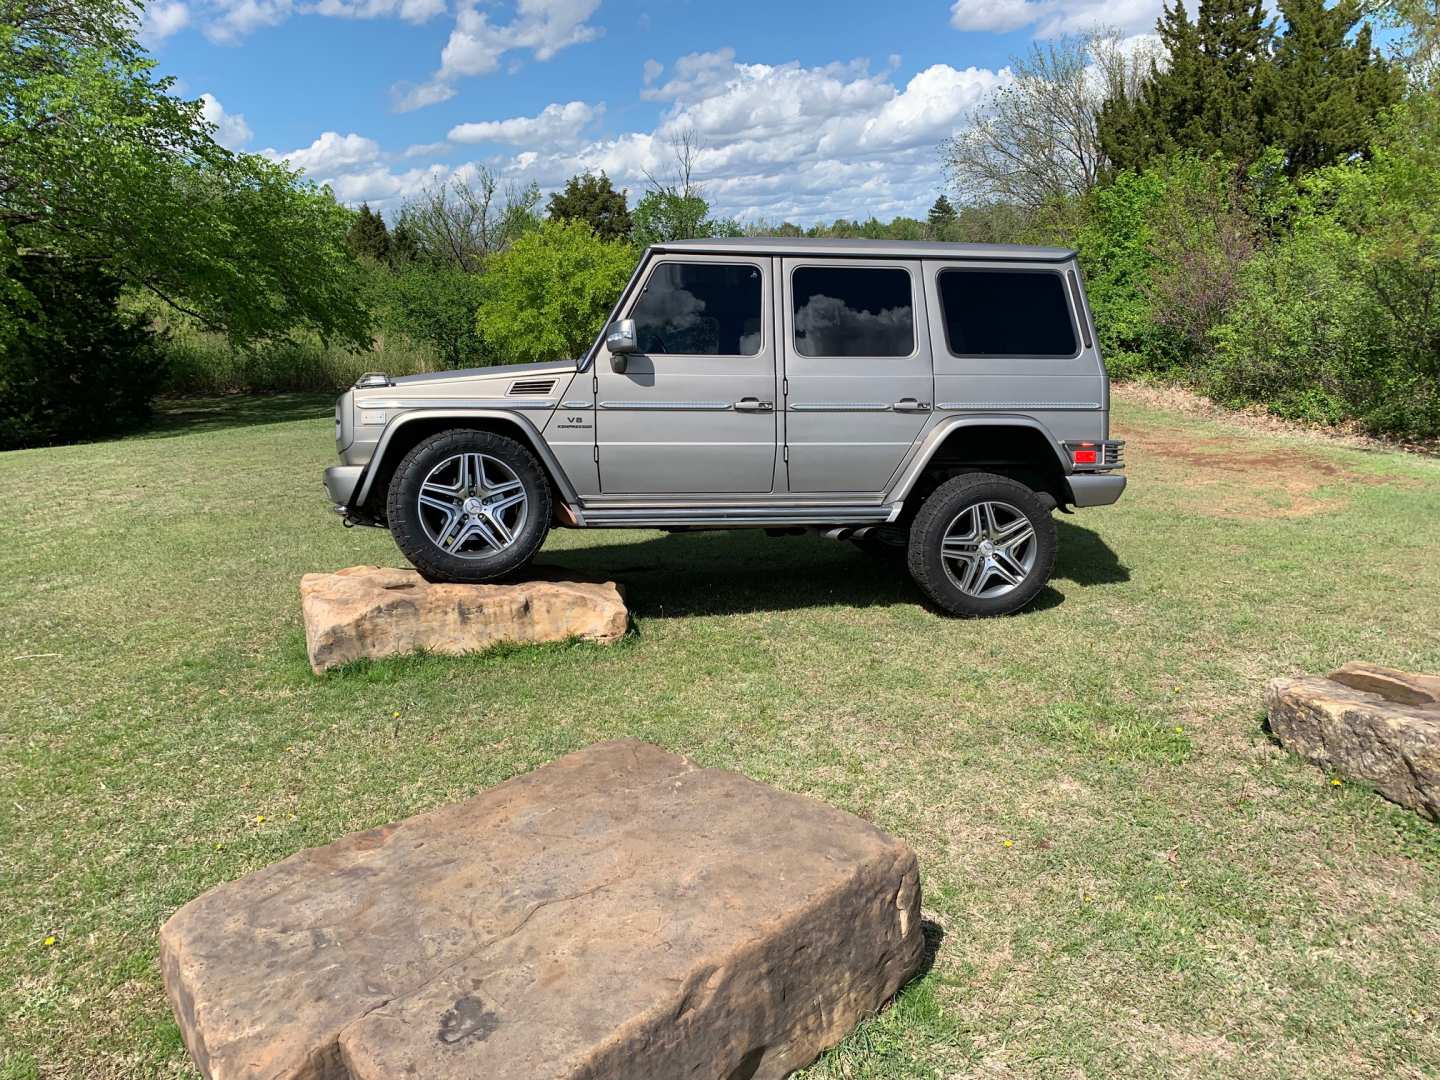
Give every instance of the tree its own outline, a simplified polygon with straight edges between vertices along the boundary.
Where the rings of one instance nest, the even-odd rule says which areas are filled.
[[[489,350],[476,325],[476,312],[484,292],[486,275],[470,273],[451,265],[420,262],[395,273],[381,269],[376,272],[374,284],[376,306],[386,327],[399,331],[412,341],[428,346],[448,369],[463,368],[495,362],[497,357]]]
[[[1029,55],[1011,58],[1012,79],[1000,88],[974,116],[968,129],[943,143],[941,153],[951,182],[966,204],[1000,203],[1019,206],[1033,216],[1049,216],[1070,200],[1093,191],[1109,165],[1098,131],[1099,117],[1108,100],[1136,92],[1150,63],[1146,51],[1125,48],[1118,32],[1104,31],[1032,45]]]
[[[547,207],[550,218],[585,221],[602,240],[627,239],[631,231],[632,223],[625,191],[616,191],[607,175],[603,171],[598,175],[583,173],[570,178],[562,191],[552,195]]]
[[[436,179],[403,206],[396,229],[405,228],[422,256],[437,264],[452,265],[467,272],[479,271],[490,256],[502,251],[517,238],[535,227],[538,220],[534,212],[540,198],[539,188],[533,183],[523,188],[508,184],[502,192],[498,178],[484,167],[444,180]]]
[[[672,137],[673,176],[666,182],[647,171],[650,188],[634,210],[632,235],[636,244],[642,247],[679,239],[702,238],[717,235],[736,235],[741,231],[734,221],[711,219],[709,202],[704,198],[702,187],[694,181],[694,170],[701,147],[693,130],[686,129]]]
[[[1262,0],[1200,0],[1197,20],[1192,23],[1182,0],[1175,0],[1174,7],[1166,6],[1156,26],[1169,62],[1162,68],[1158,58],[1151,62],[1150,76],[1137,91],[1112,95],[1102,108],[1097,131],[1102,152],[1115,168],[1139,170],[1158,158],[1189,149],[1205,159],[1216,153],[1244,166],[1257,159],[1264,146],[1270,80],[1265,76],[1276,28],[1265,16]]]
[[[942,193],[937,198],[929,211],[927,220],[930,233],[937,239],[948,239],[958,219],[958,215],[955,209],[946,196]]]
[[[604,322],[634,268],[634,253],[627,243],[601,240],[586,223],[566,220],[549,220],[516,241],[510,248],[492,259],[485,275],[486,288],[475,319],[480,333],[489,342],[502,343],[507,360],[538,361],[582,356],[602,329]]]
[[[1284,148],[1287,168],[1293,176],[1367,152],[1383,115],[1399,101],[1405,79],[1398,66],[1386,63],[1372,47],[1369,24],[1354,31],[1361,15],[1357,4],[1350,0],[1328,7],[1325,0],[1278,0],[1286,26],[1274,54],[1268,98],[1274,109],[1266,127],[1270,142]]]
[[[344,245],[351,217],[331,196],[284,167],[255,155],[233,154],[216,144],[198,103],[173,96],[173,79],[153,77],[154,64],[135,41],[140,6],[133,0],[0,0],[0,227],[19,250],[60,256],[74,265],[95,265],[128,286],[144,289],[243,346],[305,329],[360,349],[369,347],[368,317],[358,298],[358,265]]]
[[[370,258],[378,262],[386,262],[390,259],[392,242],[384,218],[379,214],[371,211],[367,203],[363,203],[347,232],[346,241],[348,248],[357,255]]]

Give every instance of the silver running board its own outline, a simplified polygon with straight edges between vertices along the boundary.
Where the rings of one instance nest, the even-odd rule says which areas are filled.
[[[885,523],[898,514],[901,505],[889,505],[809,507],[805,508],[753,507],[700,507],[675,509],[605,509],[586,507],[582,510],[585,527],[658,527],[678,525],[851,525]]]

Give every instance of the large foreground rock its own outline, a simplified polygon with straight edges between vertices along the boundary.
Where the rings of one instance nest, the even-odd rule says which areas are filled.
[[[1271,730],[1283,745],[1315,764],[1334,769],[1348,777],[1369,782],[1386,798],[1440,821],[1440,703],[1424,700],[1426,682],[1439,682],[1432,676],[1416,676],[1367,665],[1347,665],[1328,678],[1308,677],[1271,680],[1266,689],[1266,703]],[[1390,697],[1355,686],[1383,689]]]
[[[452,655],[478,651],[502,642],[529,643],[562,641],[573,637],[610,643],[625,635],[629,614],[617,586],[611,582],[530,581],[512,584],[468,585],[429,583],[415,571],[359,565],[332,573],[306,574],[300,584],[309,660],[316,673],[363,658],[380,658],[423,650]]]
[[[811,1060],[884,1002],[915,972],[923,956],[916,860],[907,846],[851,815],[632,740],[595,745],[459,803],[306,851],[214,890],[185,906],[161,929],[161,958],[166,988],[192,1057],[207,1077],[342,1080],[418,1077],[432,1080],[777,1080]]]

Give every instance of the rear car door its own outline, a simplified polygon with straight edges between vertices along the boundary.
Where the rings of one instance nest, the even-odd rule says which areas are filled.
[[[784,435],[790,492],[881,492],[927,422],[933,401],[931,344],[924,328],[924,295],[920,261],[807,258],[782,259],[783,292],[781,330],[785,398]]]
[[[775,406],[777,384],[769,257],[663,257],[653,260],[643,285],[618,317],[635,319],[640,352],[627,355],[624,373],[612,371],[609,352],[602,346],[597,357],[596,442],[602,494],[763,493],[773,492],[777,441]]]

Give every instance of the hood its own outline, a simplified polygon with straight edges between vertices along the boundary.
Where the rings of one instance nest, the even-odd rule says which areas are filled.
[[[427,383],[441,383],[458,379],[509,379],[529,375],[555,375],[572,374],[576,371],[578,360],[571,359],[534,363],[500,365],[400,376],[393,380],[396,386],[410,386]]]

